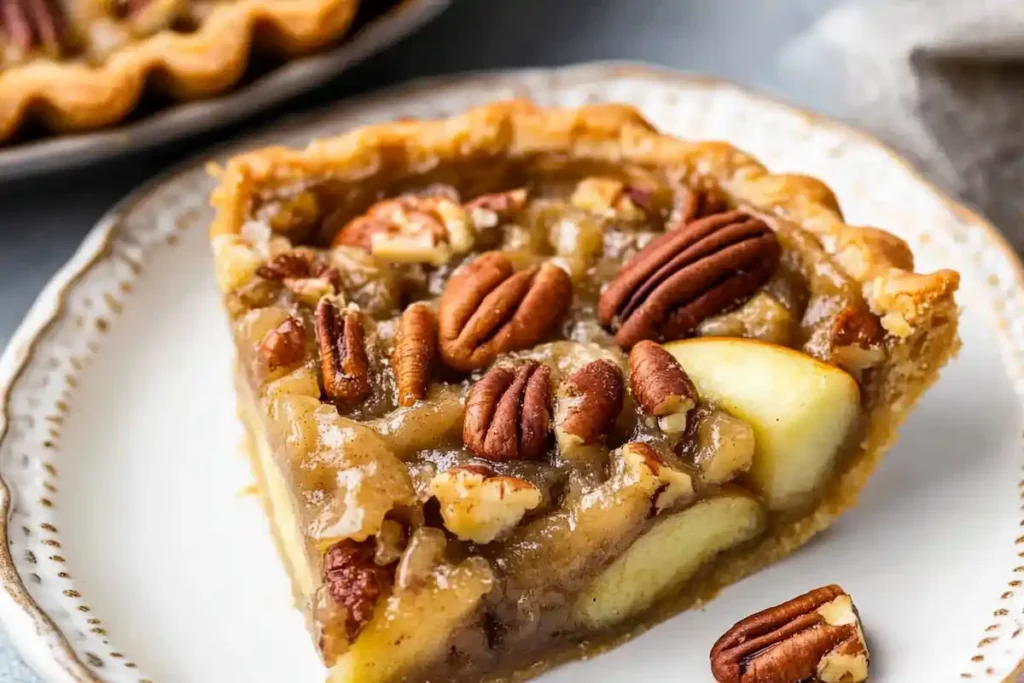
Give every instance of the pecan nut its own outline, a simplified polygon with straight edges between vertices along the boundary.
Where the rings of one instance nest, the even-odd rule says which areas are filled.
[[[262,357],[268,370],[272,372],[280,368],[294,365],[304,360],[306,349],[306,336],[305,329],[300,321],[293,317],[289,317],[274,328],[268,331],[257,347],[258,351]]]
[[[448,262],[454,254],[464,254],[472,249],[475,237],[466,209],[455,199],[446,193],[439,192],[427,195],[405,195],[381,201],[371,206],[365,214],[350,221],[335,235],[331,246],[352,246],[362,248],[387,261],[406,263],[423,263],[438,266]]]
[[[311,254],[300,251],[289,251],[278,255],[271,259],[256,271],[257,275],[265,279],[280,282],[293,292],[299,300],[315,306],[322,297],[334,295],[341,290],[341,277],[338,269],[325,263]]]
[[[501,223],[510,219],[526,205],[527,191],[521,188],[518,189],[481,195],[466,203],[465,208],[475,228],[480,229],[496,227]]]
[[[468,396],[463,431],[463,440],[467,448],[479,457],[497,461],[540,458],[546,448],[550,422],[549,368],[532,361],[521,363],[514,371],[503,367],[492,368],[474,385]]]
[[[594,444],[611,430],[622,409],[624,388],[622,374],[618,366],[608,360],[601,359],[590,362],[571,375],[558,389],[557,416],[555,431],[560,450],[565,451],[576,446]]]
[[[782,604],[759,612],[739,622],[726,632],[713,646],[710,657],[712,673],[719,683],[797,683],[809,680],[819,680],[828,683],[858,683],[867,680],[870,659],[859,618],[851,599],[839,586],[831,585],[816,589]]]
[[[647,219],[651,200],[648,192],[631,186],[614,178],[596,176],[587,178],[578,183],[569,200],[576,207],[595,214],[628,222],[639,222]]]
[[[689,412],[696,406],[699,399],[696,387],[674,356],[657,344],[646,340],[634,345],[629,357],[630,369],[630,385],[634,398],[645,414],[658,420],[659,426],[667,433],[679,433],[685,431]]]
[[[653,514],[658,514],[694,499],[694,490],[692,476],[671,466],[660,452],[650,444],[642,442],[632,442],[623,446],[621,452],[621,460],[627,471],[642,481],[650,481],[652,490]]]
[[[488,468],[470,465],[450,469],[434,477],[430,484],[430,492],[439,501],[445,527],[461,540],[484,544],[489,543],[506,534],[518,525],[526,513],[537,508],[543,501],[543,494],[534,484],[516,477],[500,476]]]
[[[425,303],[414,303],[405,310],[399,320],[391,362],[397,385],[399,406],[410,406],[425,398],[430,378],[430,367],[435,354],[437,339],[435,315]]]
[[[370,392],[369,367],[364,338],[363,324],[358,312],[351,309],[340,311],[330,298],[322,298],[316,309],[316,333],[321,362],[324,390],[329,397],[339,404],[351,404],[361,399]]]
[[[556,266],[546,263],[539,267],[517,272],[507,257],[498,252],[486,252],[450,278],[441,298],[439,316],[439,343],[441,355],[446,364],[457,370],[468,371],[488,366],[500,353],[534,346],[552,330],[568,310],[572,297],[572,285],[568,274]]]
[[[702,218],[728,211],[728,202],[723,192],[715,186],[707,185],[708,186],[687,187],[678,205],[678,215],[681,226]]]
[[[622,267],[616,278],[600,296],[598,308],[599,321],[616,332],[616,343],[628,349],[643,339],[669,340],[687,336],[705,319],[740,305],[768,281],[778,266],[781,250],[775,234],[763,221],[738,210],[711,215],[667,233],[649,244]]]
[[[345,627],[349,642],[354,641],[373,615],[376,603],[391,581],[391,573],[389,569],[379,566],[374,562],[375,546],[373,539],[362,541],[346,539],[335,544],[328,549],[323,558],[323,579],[325,588],[333,601],[345,609]]]
[[[60,57],[65,48],[66,36],[65,20],[60,8],[60,3],[55,0],[3,0],[0,4],[0,37],[5,37],[9,43],[22,53],[26,53],[36,48],[53,57]]]

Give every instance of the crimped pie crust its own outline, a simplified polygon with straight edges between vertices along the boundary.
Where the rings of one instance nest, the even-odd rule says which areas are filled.
[[[345,34],[354,20],[359,0],[239,0],[215,6],[195,32],[183,33],[167,30],[120,48],[99,66],[41,58],[0,72],[0,142],[12,136],[26,119],[37,114],[49,128],[62,132],[78,131],[110,125],[130,113],[150,80],[175,98],[188,99],[208,96],[231,87],[243,75],[254,41],[272,50],[289,55],[317,49]]]
[[[214,169],[221,181],[211,200],[216,210],[210,237],[240,232],[256,199],[287,187],[306,186],[324,178],[355,184],[374,178],[398,179],[428,173],[442,164],[465,160],[512,159],[548,154],[578,159],[676,168],[714,181],[739,205],[773,220],[784,221],[804,231],[861,290],[863,296],[886,330],[887,360],[877,371],[865,411],[862,437],[836,471],[815,508],[778,519],[758,541],[722,555],[675,599],[658,607],[655,622],[711,597],[717,590],[779,560],[808,541],[852,505],[895,436],[897,428],[958,347],[956,291],[960,275],[948,269],[922,275],[913,271],[913,256],[904,241],[878,228],[852,226],[844,222],[833,192],[821,181],[801,175],[771,174],[752,156],[726,143],[685,141],[661,134],[632,107],[610,103],[569,109],[542,109],[523,101],[508,101],[475,108],[462,115],[439,121],[405,121],[371,126],[312,143],[302,150],[273,147],[238,156],[221,169]],[[551,656],[512,677],[517,680],[533,676],[561,661],[592,653],[650,627],[649,621],[614,631],[601,641]]]

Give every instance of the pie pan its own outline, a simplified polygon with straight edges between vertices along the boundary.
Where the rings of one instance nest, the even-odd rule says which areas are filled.
[[[0,448],[0,472],[7,487],[9,561],[4,563],[7,593],[0,612],[32,664],[51,680],[320,680],[323,675],[291,601],[257,502],[243,493],[250,479],[244,457],[235,454],[241,434],[233,419],[230,350],[205,252],[206,197],[212,185],[199,164],[142,190],[109,215],[41,298],[4,357],[5,433]],[[603,672],[659,680],[707,677],[707,652],[716,637],[739,617],[818,585],[840,583],[857,598],[875,658],[872,680],[1004,680],[1022,657],[1019,582],[1020,441],[1019,389],[1024,331],[1014,325],[1021,305],[1021,266],[984,220],[945,200],[883,147],[861,135],[723,84],[634,66],[597,65],[550,72],[521,72],[412,85],[271,133],[270,140],[295,146],[336,128],[338,119],[355,125],[403,116],[434,117],[500,98],[528,97],[543,105],[576,106],[601,99],[632,103],[659,127],[679,136],[728,140],[754,153],[772,168],[818,176],[833,187],[851,221],[884,225],[912,244],[922,270],[952,267],[963,273],[963,351],[919,408],[854,511],[804,550],[727,590],[704,610],[681,615],[608,655],[553,671],[545,680],[577,680]],[[242,662],[230,654],[243,648],[252,654]]]

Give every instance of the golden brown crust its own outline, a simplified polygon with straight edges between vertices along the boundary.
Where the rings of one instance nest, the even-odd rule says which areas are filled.
[[[290,55],[317,49],[343,35],[353,23],[359,0],[239,0],[217,5],[196,31],[189,33],[164,31],[120,48],[99,66],[41,58],[0,72],[0,142],[14,134],[28,115],[37,112],[49,127],[58,131],[76,131],[106,126],[123,118],[135,105],[152,76],[157,76],[159,87],[177,99],[190,99],[208,96],[233,86],[245,71],[254,38],[273,51]]]
[[[325,176],[355,182],[379,172],[387,163],[388,173],[417,173],[443,162],[484,155],[517,158],[540,152],[562,152],[577,158],[610,161],[630,161],[677,168],[713,179],[737,202],[780,216],[813,235],[850,277],[859,282],[865,299],[890,333],[905,338],[934,317],[956,317],[954,295],[960,276],[949,269],[927,274],[913,273],[913,257],[904,241],[882,230],[845,224],[832,191],[820,181],[803,175],[773,175],[753,157],[724,142],[686,141],[658,133],[633,107],[613,103],[571,109],[541,109],[526,101],[507,101],[476,108],[448,120],[395,122],[366,127],[332,138],[316,141],[302,151],[273,147],[237,157],[228,164],[212,202],[219,211],[212,227],[213,234],[238,231],[253,195],[261,189]]]

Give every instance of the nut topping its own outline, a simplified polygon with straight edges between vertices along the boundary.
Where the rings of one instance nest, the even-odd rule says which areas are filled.
[[[524,207],[527,196],[527,191],[521,188],[519,189],[482,195],[468,202],[465,207],[474,226],[479,229],[495,227],[512,216]]]
[[[348,245],[362,248],[387,261],[406,263],[425,263],[436,266],[444,265],[455,254],[465,254],[472,248],[475,238],[466,210],[456,200],[444,193],[426,195],[406,195],[377,202],[363,215],[347,223],[332,240],[332,246]]]
[[[65,38],[64,21],[60,11],[60,4],[54,0],[0,0],[0,37],[6,37],[15,48],[25,53],[37,47],[50,56],[59,57],[63,51]]]
[[[309,254],[296,251],[289,251],[276,256],[258,269],[255,274],[265,279],[281,282],[294,293],[299,300],[312,306],[316,305],[322,297],[336,294],[341,288],[341,278],[337,267],[327,265]]]
[[[463,431],[463,443],[477,456],[496,461],[539,458],[545,451],[550,422],[549,367],[528,360],[514,370],[501,367],[492,368],[474,385],[468,396]]]
[[[556,435],[560,450],[564,451],[576,446],[593,444],[610,431],[622,409],[624,388],[622,374],[618,366],[608,360],[600,359],[591,362],[579,369],[564,382],[558,391]]]
[[[654,481],[653,513],[658,514],[684,501],[691,500],[694,495],[692,478],[686,473],[671,467],[654,447],[647,443],[633,442],[622,447],[622,459],[627,471],[638,477],[643,481],[652,477]]]
[[[439,317],[439,342],[441,355],[446,364],[457,370],[469,371],[487,366],[501,353],[533,346],[542,340],[566,313],[573,297],[570,277],[558,267],[550,264],[517,272],[507,257],[498,252],[487,252],[450,277],[441,299]]]
[[[514,528],[522,519],[527,512],[538,507],[543,499],[541,492],[534,484],[518,478],[498,475],[486,467],[474,466],[464,466],[451,469],[433,478],[430,484],[430,492],[441,503],[441,512],[446,528],[462,540],[483,544],[489,543]]]
[[[578,208],[603,216],[631,222],[646,221],[647,215],[645,207],[649,202],[649,197],[642,191],[631,187],[620,181],[613,178],[595,176],[584,179],[578,183],[570,199],[571,203]]]
[[[709,216],[672,231],[655,240],[627,262],[600,297],[598,311],[599,322],[616,332],[616,343],[629,349],[643,339],[670,340],[689,336],[702,320],[740,305],[769,280],[778,265],[781,249],[773,231],[761,220],[737,210]]]
[[[634,346],[630,354],[630,384],[635,400],[646,414],[657,419],[661,429],[667,433],[680,433],[686,430],[688,412],[696,407],[699,397],[695,386],[677,360],[667,351],[654,342],[643,341]]]
[[[868,679],[869,656],[858,615],[850,597],[839,586],[829,585],[812,591],[780,605],[759,612],[737,623],[716,642],[711,651],[711,670],[718,683],[798,683],[809,680],[819,680],[828,683],[859,683]]]
[[[710,186],[708,187],[692,187],[688,188],[679,206],[679,215],[682,225],[719,213],[728,211],[728,205],[725,195],[716,187]]]
[[[290,278],[305,278],[311,276],[311,261],[308,256],[294,251],[290,251],[277,255],[257,270],[257,275],[266,279],[281,281]]]
[[[426,304],[414,303],[405,310],[399,321],[391,362],[398,389],[398,406],[410,406],[425,398],[430,378],[430,366],[435,354],[437,334],[434,314]]]
[[[305,330],[300,321],[293,317],[289,317],[274,328],[267,332],[257,349],[264,359],[267,369],[272,372],[280,368],[294,365],[302,361],[305,356],[306,344],[306,337]]]
[[[374,563],[375,545],[372,539],[360,542],[348,539],[335,544],[328,549],[323,558],[323,578],[325,587],[333,600],[345,609],[345,626],[349,642],[353,641],[372,617],[376,603],[391,581],[390,571]]]
[[[338,404],[351,404],[361,399],[370,391],[369,380],[369,367],[365,346],[363,325],[358,311],[349,308],[341,312],[330,298],[322,298],[316,309],[316,333],[320,354],[324,388],[326,394]]]

